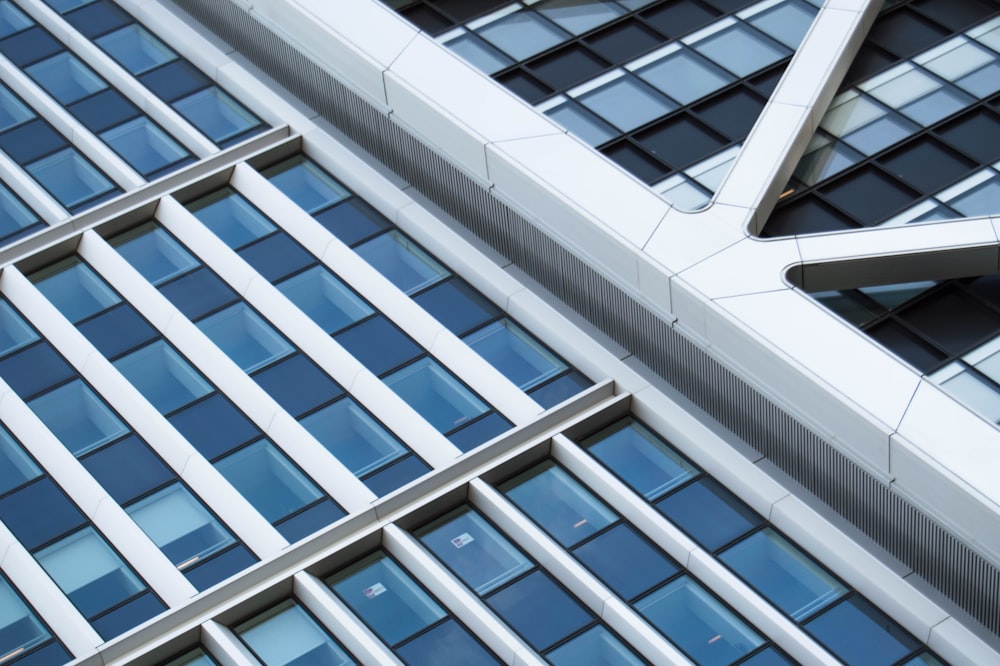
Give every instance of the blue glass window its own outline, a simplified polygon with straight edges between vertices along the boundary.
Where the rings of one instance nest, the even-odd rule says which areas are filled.
[[[479,514],[465,507],[457,515],[451,514],[433,523],[418,533],[419,540],[442,561],[450,570],[479,595],[485,595],[534,566],[527,558]]]
[[[114,365],[162,414],[167,414],[213,391],[212,386],[184,359],[165,341],[159,340],[114,361]]]
[[[649,500],[654,500],[682,482],[698,473],[697,469],[645,427],[632,419],[626,419],[610,426],[581,442],[582,446],[624,480],[629,486]]]
[[[208,459],[212,460],[261,435],[257,427],[222,395],[216,393],[176,413],[169,417],[171,424]]]
[[[405,455],[408,451],[394,436],[387,431],[351,398],[345,398],[302,419],[301,424],[342,463],[357,476],[361,476]]]
[[[216,462],[215,467],[247,500],[267,520],[273,523],[282,519],[323,497],[323,493],[269,441],[262,439]]]
[[[76,379],[30,401],[28,405],[72,454],[78,456],[126,434],[129,430],[125,425],[97,395],[82,380]]]
[[[36,117],[34,112],[23,103],[22,103],[18,97],[5,86],[0,86],[0,131],[5,131],[13,127]]]
[[[239,252],[240,256],[267,280],[273,283],[316,263],[315,257],[286,233],[278,233],[262,239],[243,248]]]
[[[5,660],[18,654],[26,651],[51,639],[51,634],[8,582],[0,576],[0,658]]]
[[[447,616],[445,611],[392,560],[380,553],[376,553],[328,579],[327,582],[344,603],[354,611],[388,645],[393,646]]]
[[[31,276],[39,289],[67,319],[74,323],[119,303],[122,299],[88,266],[75,258],[57,264]]]
[[[897,624],[864,599],[854,596],[834,606],[806,624],[807,630],[835,655],[848,665],[883,665],[894,664],[911,653],[919,647],[919,643]]]
[[[0,238],[5,238],[34,226],[41,226],[41,220],[31,209],[4,185],[0,182]]]
[[[75,375],[75,372],[46,341],[26,348],[15,353],[0,361],[0,373],[13,390],[22,398],[28,398]]]
[[[406,363],[422,353],[422,349],[410,338],[384,316],[380,314],[336,335],[334,339],[375,375],[381,375]]]
[[[141,581],[92,527],[86,527],[39,551],[36,556],[42,566],[85,617],[92,617],[143,591],[145,587]]]
[[[133,75],[138,75],[177,58],[176,54],[162,42],[137,23],[133,23],[96,39],[95,42],[115,60]]]
[[[101,133],[100,137],[140,174],[147,176],[190,157],[189,152],[146,117],[139,117],[124,124]]]
[[[186,316],[195,321],[207,313],[229,303],[239,300],[239,296],[220,278],[211,271],[205,268],[200,268],[161,286],[160,291],[167,298]]]
[[[41,470],[8,432],[5,428],[0,427],[0,495],[41,475]],[[1,603],[0,608],[4,608]]]
[[[20,316],[7,301],[0,301],[0,355],[5,355],[17,350],[39,339],[38,335]]]
[[[0,518],[23,545],[30,550],[78,527],[85,522],[85,518],[59,487],[48,477],[43,477],[0,499]]]
[[[65,138],[54,130],[48,123],[40,119],[34,119],[0,135],[0,148],[16,163],[23,165],[65,147],[67,143]]]
[[[134,435],[92,453],[81,460],[82,464],[118,504],[125,504],[148,491],[173,479],[175,475],[142,440]]]
[[[166,281],[198,267],[200,263],[165,230],[154,223],[147,223],[112,240],[112,243],[126,260],[151,283],[157,286]]]
[[[346,666],[356,663],[306,611],[293,601],[289,600],[253,618],[234,627],[235,631],[265,666],[284,666],[313,664],[329,666]]]
[[[349,192],[314,163],[303,156],[297,156],[267,169],[261,172],[270,182],[303,209],[311,213],[329,206],[349,196]]]
[[[42,27],[35,25],[34,26],[6,38],[0,41],[0,49],[17,67],[24,68],[29,65],[52,55],[65,51],[65,46]]]
[[[141,117],[142,113],[137,106],[116,89],[108,88],[72,104],[67,108],[81,123],[94,133],[99,133],[116,125],[120,125],[134,118]]]
[[[415,666],[434,666],[441,663],[442,656],[447,655],[447,660],[452,664],[501,664],[498,660],[473,636],[453,619],[449,619],[426,631],[398,647],[396,651],[405,663]]]
[[[127,507],[126,511],[179,570],[183,571],[236,542],[231,533],[180,483],[175,483]]]
[[[414,301],[421,306],[454,334],[460,336],[500,314],[500,310],[476,291],[463,280],[455,277],[429,289],[414,297]]]
[[[78,324],[78,329],[106,358],[113,358],[123,352],[147,342],[160,335],[135,309],[132,305],[124,302],[98,315]]]
[[[218,663],[200,648],[197,648],[167,662],[164,666],[216,666]]]
[[[801,621],[845,594],[847,589],[831,575],[796,547],[770,528],[766,528],[751,535],[720,554],[720,558],[776,606],[796,620]]]
[[[746,24],[736,23],[721,30],[693,44],[692,47],[738,76],[743,77],[770,65],[787,56],[791,51]]]
[[[26,166],[27,171],[66,208],[71,210],[111,193],[119,189],[110,180],[74,148],[67,148]]]
[[[201,320],[197,323],[198,328],[226,353],[230,358],[246,372],[252,372],[292,353],[294,349],[287,340],[248,306],[241,302]]]
[[[504,318],[488,325],[467,336],[464,340],[468,345],[521,389],[526,390],[566,370],[568,366],[536,340],[508,319]]]
[[[448,270],[432,258],[417,245],[394,229],[357,246],[356,252],[406,294],[411,294],[439,281],[450,274]]]
[[[257,117],[217,87],[210,87],[173,103],[174,108],[204,134],[217,143],[224,143],[246,133],[263,124]]]
[[[92,38],[131,22],[133,18],[109,0],[102,2],[92,2],[81,8],[66,15],[67,20],[78,30],[88,38]]]
[[[545,658],[555,666],[599,666],[609,664],[617,666],[640,666],[645,663],[634,654],[603,626],[595,626],[548,653]]]
[[[424,357],[385,378],[385,383],[434,427],[443,433],[450,432],[490,409],[485,403],[430,357]]]
[[[200,71],[187,61],[178,59],[149,71],[139,77],[140,81],[156,95],[165,101],[170,102],[211,85],[211,81]]]
[[[24,29],[32,25],[33,21],[9,0],[3,0],[0,4],[0,37],[4,37]]]
[[[536,650],[543,651],[569,635],[583,628],[593,620],[592,615],[544,572],[537,570],[486,598],[486,603]]]
[[[712,480],[702,478],[656,502],[657,508],[707,550],[714,551],[744,534],[763,522],[762,518],[739,500],[730,492]]]
[[[229,188],[225,188],[189,204],[189,210],[218,237],[230,247],[235,249],[276,231],[275,225],[246,199]]]
[[[328,333],[334,333],[371,314],[375,311],[351,290],[322,266],[315,266],[276,285],[279,290],[293,303]]]
[[[570,547],[618,520],[618,516],[608,507],[561,468],[547,461],[499,486],[510,500],[534,520],[564,547]]]
[[[297,353],[254,375],[255,381],[277,401],[288,413],[296,417],[314,408],[327,403],[343,394],[344,390],[312,361],[301,353]]]
[[[63,105],[67,105],[107,87],[106,83],[89,67],[68,51],[64,51],[45,60],[30,66],[25,70],[38,84]]]
[[[729,664],[763,644],[763,639],[753,630],[697,583],[686,576],[682,576],[636,603],[636,609],[697,663],[705,665],[721,665]]]
[[[609,530],[575,548],[572,552],[581,562],[623,599],[628,601],[660,584],[679,571],[678,565],[664,553],[641,536],[630,525],[618,524]]]
[[[388,220],[365,202],[357,198],[353,198],[314,215],[315,219],[344,243],[351,246],[392,226]]]

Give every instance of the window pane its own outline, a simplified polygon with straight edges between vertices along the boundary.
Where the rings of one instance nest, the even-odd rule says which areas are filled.
[[[509,499],[534,520],[564,547],[569,547],[618,520],[618,516],[563,469],[547,461],[499,486]]]
[[[578,101],[622,131],[627,132],[647,123],[677,108],[677,104],[668,99],[651,87],[638,79],[627,74],[578,97]]]
[[[101,133],[100,137],[140,174],[147,175],[190,156],[188,151],[146,117],[140,117]]]
[[[626,419],[611,426],[582,441],[581,445],[618,475],[630,486],[649,500],[654,500],[682,482],[698,473],[697,469],[645,427],[632,419]]]
[[[710,665],[730,663],[761,645],[764,641],[758,634],[689,577],[684,576],[636,603],[635,608],[697,663]]]
[[[701,479],[656,502],[657,508],[707,550],[714,551],[741,536],[763,521],[762,517],[745,505],[729,491],[711,479]]]
[[[29,649],[52,638],[49,633],[35,615],[5,579],[0,576],[0,661],[4,661],[18,653]]]
[[[455,619],[449,619],[399,647],[396,651],[406,664],[413,666],[438,666],[444,660],[451,664],[467,664],[484,665],[501,663],[463,627]]]
[[[767,528],[752,535],[721,554],[720,558],[769,600],[797,621],[801,621],[845,594],[846,588],[831,575],[797,548],[771,529]]]
[[[158,285],[174,277],[182,274],[200,265],[198,261],[163,229],[151,223],[110,240],[121,255],[144,277],[154,285]]]
[[[895,622],[862,598],[854,596],[828,610],[809,622],[806,627],[821,643],[846,664],[872,666],[893,664],[916,649],[920,644]]]
[[[362,476],[406,454],[407,450],[395,437],[388,432],[351,398],[345,398],[303,419],[300,423],[356,476]]]
[[[35,117],[35,113],[18,99],[6,86],[0,85],[0,131],[4,131]]]
[[[523,60],[553,46],[570,36],[532,11],[520,11],[503,17],[476,29],[480,35],[516,60]]]
[[[312,162],[301,155],[262,171],[263,175],[275,186],[304,210],[311,213],[329,206],[349,196],[349,192],[341,185]]]
[[[73,148],[68,148],[28,165],[25,169],[66,208],[70,209],[102,194],[109,193],[117,188],[110,180]]]
[[[191,203],[187,206],[191,212],[217,236],[231,248],[238,248],[273,232],[277,229],[273,223],[243,197],[229,188],[225,188]]]
[[[36,398],[27,404],[74,456],[79,456],[103,444],[111,441],[129,432],[128,428],[92,390],[80,380],[76,379]]]
[[[234,631],[250,647],[265,666],[320,664],[327,666],[344,666],[355,663],[347,654],[307,612],[294,602],[289,600],[250,620],[234,627]]]
[[[493,74],[513,63],[513,60],[474,34],[465,33],[444,43],[448,48],[481,71],[487,74]]]
[[[167,414],[213,391],[212,387],[194,368],[163,340],[158,340],[117,360],[112,364],[162,413]]]
[[[177,57],[174,52],[139,24],[134,23],[100,37],[94,41],[128,71],[134,75],[138,75],[164,63],[171,61]]]
[[[394,230],[377,237],[357,247],[356,252],[406,294],[411,294],[440,280],[449,275],[449,271],[399,232]]]
[[[316,266],[275,285],[284,295],[328,333],[334,333],[371,314],[375,311],[323,266]]]
[[[569,101],[549,109],[544,113],[591,146],[595,146],[605,143],[617,134],[614,128],[574,102]]]
[[[536,650],[543,651],[590,623],[594,618],[583,606],[559,586],[544,572],[538,570],[493,594],[485,602]]]
[[[35,557],[84,616],[91,617],[137,594],[145,589],[143,584],[93,528],[87,527],[38,552]]]
[[[724,86],[734,79],[731,74],[695,52],[682,48],[635,72],[642,78],[682,104],[688,104]]]
[[[7,0],[0,3],[0,37],[4,37],[24,29],[32,25],[33,21],[11,2]]]
[[[38,84],[61,103],[67,105],[107,87],[106,83],[92,70],[69,51],[65,51],[24,69]]]
[[[600,666],[604,665],[627,666],[640,666],[645,663],[634,654],[603,626],[596,626],[556,649],[546,655],[546,659],[555,666]]]
[[[769,9],[753,15],[748,20],[753,26],[781,42],[790,48],[796,49],[812,24],[816,9],[795,0],[788,0]]]
[[[216,87],[210,87],[173,103],[174,108],[204,134],[216,143],[220,143],[237,136],[261,124],[259,119],[224,92]]]
[[[23,347],[40,338],[34,331],[20,316],[7,301],[0,301],[0,355],[6,355]]]
[[[736,24],[730,27],[717,32],[692,45],[697,50],[707,57],[739,76],[744,77],[780,60],[790,53],[788,49],[771,40],[761,33],[743,24]]]
[[[480,595],[484,595],[533,566],[527,558],[491,525],[476,512],[466,509],[457,516],[446,519],[444,523],[436,522],[418,534],[420,541],[464,582]]]
[[[246,372],[252,372],[292,353],[294,349],[286,339],[244,303],[239,303],[197,322],[197,326],[236,363]]]
[[[643,538],[629,525],[619,524],[608,531],[574,549],[573,554],[599,578],[615,592],[627,601],[651,589],[679,571],[677,564],[662,551]]]
[[[587,2],[581,2],[577,0],[544,0],[532,7],[537,11],[571,33],[578,35],[611,21],[625,12],[622,8],[615,3],[602,0],[591,0]]]
[[[0,237],[9,236],[34,225],[40,225],[41,219],[4,185],[0,182]]]
[[[393,646],[446,616],[445,611],[426,593],[396,563],[379,552],[326,580],[335,593],[389,645]]]
[[[127,512],[150,538],[179,569],[183,570],[235,542],[234,538],[222,524],[182,485],[176,483],[126,508]]]
[[[462,425],[471,419],[489,410],[488,406],[430,357],[425,357],[386,377],[384,382],[432,425],[442,433],[447,433]]]
[[[38,467],[23,449],[4,428],[0,428],[0,495],[41,475],[41,471]],[[2,612],[2,604],[0,604],[0,612]]]
[[[120,302],[121,298],[87,265],[73,258],[69,266],[62,262],[48,269],[30,276],[35,281],[38,288],[66,318],[75,323],[85,318],[102,311]]]
[[[324,494],[268,440],[260,440],[215,463],[217,469],[269,522],[273,523],[321,498]]]
[[[567,369],[567,365],[546,349],[536,340],[517,325],[507,319],[502,319],[478,330],[462,339],[472,348],[520,388],[526,390]]]

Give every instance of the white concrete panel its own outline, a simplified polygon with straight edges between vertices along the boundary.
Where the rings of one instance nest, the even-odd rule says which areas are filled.
[[[329,589],[323,582],[303,571],[295,574],[293,581],[294,596],[325,625],[349,651],[365,664],[382,664],[401,665],[401,663],[373,633],[356,618],[353,614]]]
[[[530,213],[531,217],[543,220],[562,236],[580,243],[573,232],[581,232],[578,215],[599,223],[600,227],[609,230],[617,242],[624,241],[634,247],[644,246],[669,209],[669,205],[643,184],[606,159],[599,158],[591,148],[563,133],[526,139],[504,141],[488,147],[487,154],[491,178],[501,196]],[[596,257],[602,257],[598,246],[580,245],[583,251]],[[558,219],[550,219],[553,210],[559,211]]]
[[[766,106],[715,198],[715,203],[755,209],[768,196],[776,197],[779,192],[774,189],[784,187],[785,183],[781,171],[790,172],[791,166],[784,166],[794,147],[803,148],[810,138],[807,131],[809,123],[808,109],[800,106],[772,102]]]
[[[670,274],[659,262],[643,251],[636,258],[638,274],[638,291],[647,306],[654,311],[658,311],[662,316],[667,317],[672,313],[672,307],[670,287]]]
[[[86,656],[104,641],[36,561],[20,544],[6,526],[0,523],[0,543],[9,544],[0,561],[3,571],[14,584],[39,616],[71,652],[77,657]]]
[[[998,655],[991,647],[973,633],[959,621],[952,616],[933,627],[927,645],[946,661],[956,666],[978,666],[998,663]]]
[[[752,212],[746,208],[716,203],[707,209],[697,213],[687,213],[673,208],[642,248],[656,264],[669,273],[680,272],[746,237],[746,228]]]
[[[783,277],[787,267],[800,262],[800,257],[795,239],[780,239],[773,241],[761,241],[750,238],[745,238],[680,273],[683,280],[709,299],[788,289]]]
[[[247,647],[226,627],[214,621],[208,621],[201,625],[200,642],[211,654],[214,658],[225,666],[255,666],[259,664]]]
[[[947,617],[947,613],[898,576],[886,565],[875,559],[859,544],[849,539],[800,500],[791,496],[775,505],[772,515],[772,523],[805,550],[831,569],[851,586],[896,620],[921,641],[927,641],[932,628]]]
[[[884,474],[888,465],[888,433],[901,420],[919,381],[917,374],[903,363],[888,355],[860,332],[842,322],[831,322],[830,314],[795,291],[783,290],[774,292],[720,299],[708,327],[708,342],[729,358],[741,365],[757,380],[788,401],[811,420],[822,425],[834,439],[848,451]],[[884,440],[878,433],[885,428]]]

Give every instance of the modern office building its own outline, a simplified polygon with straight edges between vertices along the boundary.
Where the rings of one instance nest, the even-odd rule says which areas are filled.
[[[993,219],[1000,143],[1000,6],[983,0],[111,0],[0,0],[0,665],[97,664],[1000,664],[1000,376],[992,362],[1000,329],[1000,230]]]

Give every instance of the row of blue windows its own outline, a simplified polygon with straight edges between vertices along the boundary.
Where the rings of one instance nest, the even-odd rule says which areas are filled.
[[[266,129],[266,124],[145,28],[111,0],[44,0],[69,23],[137,79],[156,96],[168,104],[202,133],[221,147],[232,145]]]
[[[117,154],[145,178],[152,179],[192,162],[194,158],[188,150],[172,138],[121,93],[109,86],[108,82],[44,28],[38,25],[8,0],[4,0],[0,30],[0,51],[87,128],[101,139]],[[40,154],[57,150],[51,144],[61,139],[48,124],[39,120],[9,130],[0,146],[22,165],[37,159]],[[91,192],[81,183],[71,190],[67,184],[57,191],[49,183],[48,188],[67,209],[75,211],[108,197],[107,193],[98,191],[99,180],[93,174],[89,179]],[[9,96],[5,99],[6,113],[13,121],[25,115],[25,108]]]
[[[20,166],[65,208],[71,212],[82,210],[119,194],[122,190],[47,122],[39,117],[18,97],[4,85],[0,83],[0,148],[16,163]],[[19,235],[29,226],[36,225],[37,219],[22,212],[19,217],[6,222],[4,231],[8,237]]]
[[[338,384],[253,309],[164,229],[152,222],[112,239],[112,243],[123,257],[127,260],[199,327],[217,345],[376,494],[383,495],[429,471],[429,467],[378,422]],[[371,313],[373,309],[327,273],[331,287],[337,287],[356,313]]]
[[[514,383],[544,407],[551,407],[588,386],[592,383],[500,311],[496,306],[395,227],[392,223],[311,161],[300,156],[265,169],[262,173],[280,190],[432,315]]]
[[[66,650],[52,635],[51,631],[37,616],[7,579],[0,573],[0,663],[17,661],[20,666],[52,666],[69,662],[72,658]],[[0,447],[0,459],[5,454]]]
[[[162,612],[166,607],[86,518],[80,510],[40,468],[5,429],[0,429],[0,460],[11,463],[0,487],[0,519],[36,560],[99,634],[107,640]],[[17,633],[9,636],[14,651],[29,663],[59,663],[60,652],[52,648],[41,651],[53,659],[36,655],[30,644],[14,645]]]
[[[124,302],[88,265],[74,257],[31,275],[39,289],[113,364],[241,493],[290,541],[296,540],[344,516],[344,511],[324,494],[194,368],[129,304]],[[253,563],[247,551],[241,557],[218,545],[211,584]],[[143,459],[118,455],[115,463],[148,475],[150,469]],[[208,553],[199,555],[197,570],[207,567],[203,560]],[[162,501],[180,502],[177,496]],[[102,481],[107,488],[111,481]]]
[[[682,572],[679,564],[638,532],[620,516],[562,468],[549,461],[538,465],[499,485],[500,490],[522,511],[611,589],[634,608],[697,664],[791,664],[776,648],[765,645],[765,639],[693,578]]]
[[[511,427],[510,422],[488,405],[386,317],[365,301],[308,251],[234,190],[226,188],[187,204],[196,217],[374,374],[379,377],[433,426],[464,452]],[[303,423],[323,440],[327,425],[324,419],[308,415]],[[201,315],[187,311],[192,320]]]
[[[716,554],[727,567],[845,663],[871,665],[910,664],[941,664],[940,660],[926,649],[920,642],[769,525],[766,520],[643,425],[631,418],[609,426],[580,442],[581,446],[706,550]],[[529,513],[560,542],[567,546],[558,522],[557,510],[538,503]],[[591,507],[585,530],[591,530],[604,519]]]
[[[420,541],[444,563],[446,567],[467,585],[523,639],[551,663],[560,666],[609,663],[635,665],[646,663],[609,630],[577,599],[473,509],[467,506],[451,512],[416,532]]]

